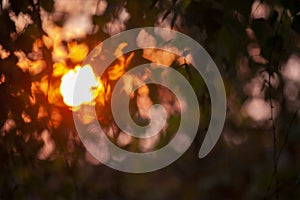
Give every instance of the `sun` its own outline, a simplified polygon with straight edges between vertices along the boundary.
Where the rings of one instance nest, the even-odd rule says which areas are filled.
[[[95,75],[91,66],[90,65],[86,65],[82,67],[78,65],[73,69],[69,70],[61,79],[60,91],[63,97],[63,100],[66,105],[73,107],[78,107],[83,104],[94,104],[96,98],[101,90],[103,90],[103,85],[101,80]]]

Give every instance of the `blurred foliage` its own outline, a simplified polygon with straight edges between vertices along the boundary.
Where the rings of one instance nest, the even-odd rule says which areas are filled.
[[[164,24],[188,35],[196,40],[208,51],[220,70],[226,86],[228,101],[228,113],[222,137],[215,148],[206,158],[199,160],[197,156],[210,116],[210,100],[201,77],[195,73],[195,69],[187,64],[179,66],[175,63],[172,67],[176,68],[190,80],[198,95],[202,114],[200,124],[199,133],[192,146],[179,160],[162,170],[145,174],[130,174],[118,172],[98,163],[88,154],[78,137],[73,123],[71,110],[66,106],[49,100],[48,93],[40,92],[33,101],[32,82],[43,81],[43,77],[48,77],[48,84],[47,92],[52,89],[48,87],[59,79],[53,76],[53,47],[48,48],[44,42],[39,46],[41,60],[45,60],[46,66],[41,72],[33,74],[28,70],[22,70],[17,64],[19,59],[15,52],[21,51],[34,62],[32,55],[34,43],[48,35],[43,26],[42,12],[54,13],[55,5],[60,0],[9,0],[9,5],[5,8],[2,0],[0,14],[0,40],[1,48],[9,53],[0,60],[0,143],[0,199],[263,199],[274,199],[278,194],[281,199],[296,199],[300,197],[299,178],[300,165],[299,102],[299,81],[287,79],[282,70],[292,55],[300,56],[300,0],[260,0],[256,1],[222,0],[154,0],[150,1],[130,0],[109,0],[103,15],[97,14],[90,16],[94,28],[84,37],[72,39],[88,45],[89,49],[93,49],[97,44],[111,35],[103,29],[111,19],[117,19],[124,7],[131,16],[125,23],[126,29]],[[277,113],[272,119],[260,120],[250,114],[246,115],[244,105],[246,101],[256,99],[258,97],[268,103],[270,98],[276,103],[272,107]],[[19,31],[11,17],[27,14],[32,22]],[[63,27],[68,18],[68,13],[64,12],[52,18],[56,26]],[[44,146],[55,142],[55,150],[49,156],[38,155]],[[297,91],[293,99],[288,98],[286,89],[289,84]],[[176,129],[177,117],[170,119],[171,129]],[[254,86],[258,80],[261,89],[253,95]],[[78,64],[69,59],[66,64],[71,68]],[[135,65],[146,62],[141,58],[131,62]],[[260,116],[260,107],[255,107],[253,112]],[[274,150],[276,150],[275,169],[274,173]],[[101,110],[106,115],[111,114],[106,110]],[[70,41],[61,41],[66,45]],[[276,186],[276,176],[279,181]]]

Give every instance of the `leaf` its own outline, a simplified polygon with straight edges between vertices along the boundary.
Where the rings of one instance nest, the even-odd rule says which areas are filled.
[[[54,0],[40,0],[40,6],[42,6],[42,9],[43,7],[46,11],[51,12],[53,11],[54,5]]]
[[[272,14],[271,15],[268,20],[271,26],[277,25],[276,24],[279,14],[276,10],[273,10]]]
[[[106,21],[106,20],[103,16],[93,15],[92,20],[94,25],[95,24],[101,26],[103,26]]]
[[[289,11],[290,11],[292,15],[295,15],[299,12],[300,8],[300,1],[295,1],[297,0],[292,1],[280,0],[282,1],[282,5],[285,5]]]
[[[155,7],[155,6],[159,0],[152,0],[152,2],[150,6],[149,5],[149,10],[150,10]]]
[[[171,21],[171,28],[173,28],[176,22],[177,16],[178,18],[178,13],[175,13]]]
[[[9,45],[8,44],[10,41],[10,34],[16,31],[15,23],[11,20],[9,16],[9,12],[7,10],[3,10],[0,16],[0,43],[5,47],[3,48],[8,48]]]
[[[181,11],[184,15],[186,11],[186,10],[191,2],[191,0],[184,0],[180,2],[181,6],[180,4],[181,8]]]
[[[296,186],[300,186],[300,173],[299,173],[296,179]]]
[[[9,109],[9,105],[8,107],[7,102],[9,102],[9,95],[8,88],[7,84],[0,84],[0,89],[1,93],[0,98],[0,103],[2,106],[0,108],[0,127],[2,127],[3,123],[6,121]]]
[[[269,37],[272,35],[273,35],[273,31],[270,26],[269,22],[263,19],[256,19],[254,20],[253,21],[251,27],[255,33],[256,36],[260,44],[260,45],[264,45]]]
[[[291,24],[292,29],[298,33],[300,33],[300,15],[295,15],[293,19],[292,26]]]
[[[33,25],[30,25],[26,28],[24,33],[19,36],[15,42],[16,47],[24,51],[27,55],[27,53],[31,52],[33,43],[34,43],[35,39],[36,38],[37,38],[39,33],[35,25],[31,24]]]
[[[168,16],[171,12],[171,10],[168,10],[163,16],[162,21],[164,21]]]
[[[15,42],[15,46],[16,44],[17,49],[24,51],[26,54],[31,52],[33,43],[34,41],[34,39],[29,36],[25,34],[21,34],[23,35],[19,36]]]
[[[17,16],[20,12],[27,13],[29,5],[29,1],[12,0],[9,0],[9,1],[11,5],[12,10],[14,11]]]

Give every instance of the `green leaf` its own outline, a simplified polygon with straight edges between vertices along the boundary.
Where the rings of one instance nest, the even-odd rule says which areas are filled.
[[[180,2],[181,6],[181,11],[184,15],[186,11],[186,10],[191,2],[191,0],[184,0]]]

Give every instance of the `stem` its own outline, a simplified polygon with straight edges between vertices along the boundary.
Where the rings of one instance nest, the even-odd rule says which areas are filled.
[[[275,71],[274,68],[271,63],[272,58],[273,54],[273,50],[275,46],[276,38],[277,38],[280,26],[282,24],[283,16],[285,15],[287,8],[288,4],[288,0],[286,0],[284,6],[284,8],[283,12],[275,29],[275,35],[273,41],[271,51],[268,60],[268,65],[267,70],[269,75],[268,79],[269,91],[268,97],[269,96],[271,118],[270,118],[272,125],[273,145],[273,172],[271,180],[269,186],[268,184],[267,193],[268,193],[271,187],[273,180],[274,176],[275,178],[275,193],[274,191],[277,200],[279,199],[279,189],[278,191],[279,186],[278,167],[279,153],[277,158],[277,143],[276,128],[274,118],[274,106],[272,100],[272,92],[271,77]]]

